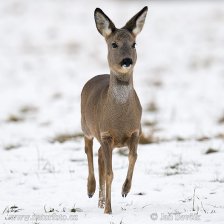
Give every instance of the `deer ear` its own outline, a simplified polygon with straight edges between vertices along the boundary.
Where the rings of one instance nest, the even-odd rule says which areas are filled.
[[[136,36],[140,33],[143,27],[145,20],[147,14],[148,8],[146,5],[145,7],[129,20],[123,28],[128,30]]]
[[[114,31],[115,31],[116,27],[115,26],[111,20],[109,18],[100,8],[96,8],[94,14],[96,25],[97,28],[100,34],[101,34],[106,38],[108,38],[110,34]]]

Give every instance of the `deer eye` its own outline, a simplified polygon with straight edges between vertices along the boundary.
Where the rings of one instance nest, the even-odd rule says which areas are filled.
[[[136,43],[133,43],[132,48],[135,48],[136,47]]]
[[[114,41],[112,44],[112,48],[118,48],[118,46]]]

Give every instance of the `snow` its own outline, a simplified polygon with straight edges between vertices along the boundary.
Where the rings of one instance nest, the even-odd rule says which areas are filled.
[[[223,41],[224,5],[222,1],[205,2],[201,1],[184,3],[159,1],[152,2],[142,1],[105,1],[39,0],[7,0],[0,3],[0,100],[1,104],[0,115],[0,223],[106,223],[110,224],[153,223],[223,223],[224,219],[224,142],[224,100],[224,71],[223,64],[224,60]],[[138,59],[134,73],[135,87],[144,109],[142,121],[145,136],[151,136],[155,143],[138,146],[138,156],[131,191],[126,199],[121,197],[121,188],[126,176],[128,161],[127,156],[118,150],[113,152],[113,162],[114,178],[112,186],[112,215],[106,215],[97,207],[98,197],[97,191],[92,199],[88,198],[86,193],[87,175],[87,160],[83,148],[84,142],[80,136],[80,92],[85,82],[95,75],[109,72],[106,59],[107,51],[103,38],[96,30],[93,15],[95,7],[101,7],[118,27],[122,27],[126,21],[146,5],[150,5],[144,28],[137,40]],[[97,151],[99,144],[94,142],[94,155],[95,173],[98,181],[97,162]],[[61,143],[55,138],[62,135],[78,135]],[[59,220],[52,219],[60,215]],[[69,219],[63,222],[62,217]]]

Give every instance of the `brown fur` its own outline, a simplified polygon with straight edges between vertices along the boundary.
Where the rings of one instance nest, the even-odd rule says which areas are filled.
[[[93,196],[96,186],[94,173],[92,143],[94,137],[98,140],[101,146],[98,153],[99,175],[99,207],[103,208],[105,203],[105,213],[111,213],[111,184],[113,179],[112,160],[112,150],[117,147],[129,146],[129,164],[127,176],[122,188],[122,196],[126,197],[130,190],[135,162],[137,158],[137,147],[141,130],[141,119],[142,109],[137,95],[133,86],[133,68],[137,59],[136,51],[133,47],[136,35],[132,31],[138,24],[140,32],[144,23],[145,16],[147,11],[147,6],[129,21],[128,27],[117,29],[108,17],[99,9],[95,9],[95,18],[98,31],[105,37],[108,47],[108,61],[111,73],[108,75],[100,75],[96,76],[87,82],[83,88],[81,95],[81,123],[83,132],[85,136],[85,150],[88,160],[89,172],[87,189],[89,197]],[[129,57],[132,61],[132,65],[127,68],[122,65],[122,60]],[[112,47],[113,42],[117,44],[117,48]]]

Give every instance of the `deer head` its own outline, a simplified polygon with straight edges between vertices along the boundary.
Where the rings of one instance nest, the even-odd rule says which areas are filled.
[[[97,8],[96,9],[94,14],[95,18],[96,26],[100,34],[104,36],[108,47],[108,61],[111,73],[112,74],[116,75],[117,79],[125,81],[129,79],[130,74],[132,74],[133,70],[135,64],[137,59],[136,46],[136,37],[141,31],[143,27],[147,13],[149,7],[145,7],[140,11],[127,22],[125,26],[119,29],[115,27],[114,23],[110,19],[101,9]]]

